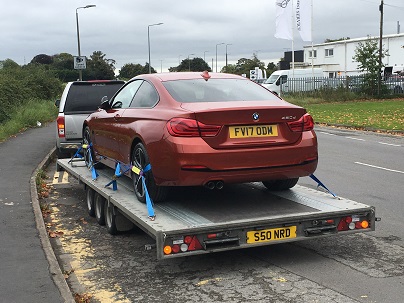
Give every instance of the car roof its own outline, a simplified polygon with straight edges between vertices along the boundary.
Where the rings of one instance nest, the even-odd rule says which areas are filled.
[[[132,79],[140,78],[147,79],[157,79],[163,82],[166,81],[179,80],[202,79],[208,75],[210,79],[248,79],[238,75],[222,73],[210,73],[210,72],[174,72],[162,73],[146,74],[137,76]]]

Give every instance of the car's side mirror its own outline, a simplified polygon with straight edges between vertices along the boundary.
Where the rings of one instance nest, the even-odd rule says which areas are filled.
[[[105,110],[107,110],[111,108],[109,100],[105,97],[107,96],[103,97],[101,101],[102,101],[100,107],[98,108]],[[107,99],[104,99],[105,98]]]
[[[282,78],[278,78],[277,82],[276,80],[276,85],[279,86],[280,84],[280,79]]]

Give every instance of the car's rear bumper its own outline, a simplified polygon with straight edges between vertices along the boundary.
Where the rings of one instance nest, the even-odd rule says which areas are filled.
[[[257,148],[249,148],[233,150],[214,150],[199,138],[188,140],[178,140],[174,138],[168,138],[166,148],[161,148],[154,150],[153,145],[148,146],[153,174],[157,184],[165,186],[197,186],[204,185],[211,181],[221,181],[225,183],[238,183],[295,178],[308,176],[316,170],[318,159],[316,135],[307,131],[299,141],[292,145]]]

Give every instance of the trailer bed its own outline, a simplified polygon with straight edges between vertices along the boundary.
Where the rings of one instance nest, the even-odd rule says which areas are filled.
[[[190,187],[174,188],[166,201],[155,204],[154,209],[156,217],[153,221],[148,215],[146,205],[138,201],[133,191],[131,179],[125,176],[118,179],[118,190],[114,191],[111,187],[104,187],[111,181],[114,171],[108,168],[98,169],[98,178],[93,180],[90,170],[86,167],[84,161],[74,161],[69,163],[69,159],[58,159],[57,165],[102,196],[110,203],[117,207],[122,214],[156,240],[157,258],[171,257],[272,244],[280,242],[302,240],[306,238],[342,233],[369,231],[375,229],[375,211],[374,207],[343,198],[335,198],[329,193],[297,185],[288,191],[272,192],[268,190],[260,183],[233,184],[227,185],[222,190],[212,190],[202,187]],[[185,254],[173,253],[166,254],[165,248],[168,244],[168,238],[171,246],[184,244],[185,235],[197,236],[203,249],[196,249]],[[370,224],[366,227],[340,230],[341,219],[347,217],[360,222],[366,221]],[[296,236],[291,238],[287,237],[275,239],[268,239],[268,233],[273,235],[278,229],[286,229],[287,234],[290,226],[293,226],[292,232],[296,232]],[[260,238],[259,232],[265,241],[256,241],[250,239],[253,234]],[[209,240],[209,234],[222,235],[221,237]],[[334,219],[336,223],[317,223]]]

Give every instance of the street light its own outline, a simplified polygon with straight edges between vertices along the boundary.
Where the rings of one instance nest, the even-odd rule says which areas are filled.
[[[190,57],[189,59],[190,56],[194,56],[196,54],[189,54],[188,56],[189,69],[190,72]]]
[[[233,44],[226,44],[226,59],[225,57],[226,62],[225,67],[226,65],[226,73],[227,71],[228,59],[227,46],[232,45]]]
[[[216,44],[216,73],[217,71],[217,47],[218,45],[222,45],[226,43],[218,43],[220,44]]]
[[[89,8],[96,7],[96,5],[87,5],[83,7],[80,7],[76,8],[76,27],[77,33],[78,51],[78,56],[81,57],[80,41],[79,34],[79,24],[78,13],[78,9],[85,9]],[[83,70],[79,69],[79,81],[82,81],[82,71]]]
[[[149,65],[149,74],[151,74],[151,66],[150,51],[150,27],[153,26],[161,25],[164,23],[158,23],[154,24],[148,25],[148,49]]]

